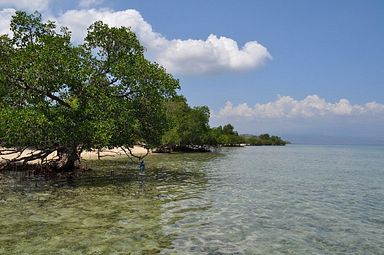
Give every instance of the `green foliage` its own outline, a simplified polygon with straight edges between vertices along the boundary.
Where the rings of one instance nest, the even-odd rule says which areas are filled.
[[[12,38],[2,34],[0,41],[0,146],[15,147],[30,147],[41,150],[49,149],[54,150],[60,147],[77,147],[81,149],[122,146],[131,146],[137,143],[142,143],[149,147],[155,147],[160,143],[162,135],[168,127],[165,116],[166,112],[164,102],[176,94],[175,90],[179,88],[179,83],[158,64],[150,62],[144,58],[144,50],[133,32],[127,28],[112,28],[99,21],[90,26],[84,44],[75,46],[70,43],[70,32],[65,28],[61,28],[61,32],[57,32],[55,24],[51,22],[43,23],[39,13],[29,14],[17,11],[11,22]]]
[[[206,140],[210,129],[208,124],[210,115],[208,107],[202,106],[192,108],[187,104],[186,99],[182,96],[177,96],[166,103],[167,115],[170,125],[169,129],[162,138],[162,142],[163,146],[175,147],[179,146],[183,147],[191,145],[194,146],[198,146],[207,145]]]
[[[244,140],[242,136],[239,136],[237,131],[235,131],[234,126],[231,124],[225,124],[227,125],[217,127],[211,129],[210,136],[211,145],[233,146],[238,146],[244,143]]]
[[[46,117],[42,114],[29,108],[17,110],[7,107],[5,107],[0,110],[0,134],[8,139],[3,139],[3,146],[10,147],[22,147],[26,145],[24,144],[34,143],[36,138],[40,144],[44,143],[45,139],[46,139],[45,135],[44,128],[49,125]],[[30,130],[34,130],[34,134],[30,134]]]
[[[268,134],[262,134],[258,136],[244,136],[245,142],[247,144],[253,146],[269,145],[278,146],[282,146],[287,144],[290,142],[284,141],[281,137],[275,136],[271,136]]]
[[[225,124],[227,125],[224,125],[222,129],[222,133],[225,135],[238,135],[238,133],[234,131],[234,129],[233,125],[229,124]]]

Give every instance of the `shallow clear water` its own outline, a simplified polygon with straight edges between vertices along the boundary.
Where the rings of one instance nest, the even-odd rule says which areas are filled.
[[[224,149],[221,154],[186,154],[154,156],[146,160],[147,168],[145,177],[138,175],[136,170],[128,170],[131,166],[124,160],[87,162],[94,169],[92,173],[68,183],[64,182],[35,180],[21,183],[13,181],[10,176],[2,176],[0,182],[0,254],[229,254],[384,254],[384,146],[318,146],[290,145],[285,147],[253,147]]]

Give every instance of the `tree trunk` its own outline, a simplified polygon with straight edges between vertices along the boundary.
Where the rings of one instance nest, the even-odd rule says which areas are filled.
[[[61,147],[57,149],[57,153],[58,159],[55,163],[55,170],[58,172],[71,172],[75,170],[79,165],[80,161],[80,155],[81,151],[76,147],[78,146],[74,146],[70,147]]]

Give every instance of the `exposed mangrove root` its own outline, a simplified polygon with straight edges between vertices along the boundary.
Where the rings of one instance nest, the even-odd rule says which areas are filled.
[[[24,148],[0,148],[0,155],[1,159],[0,164],[0,171],[12,170],[13,171],[27,171],[31,170],[35,171],[52,172],[71,172],[80,168],[80,161],[81,147],[67,147],[59,146],[53,149],[49,148],[40,150],[23,147]]]

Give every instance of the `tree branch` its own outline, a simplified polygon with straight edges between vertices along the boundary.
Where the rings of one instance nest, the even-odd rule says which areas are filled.
[[[149,154],[149,149],[146,148],[147,151],[145,155],[138,156],[134,154],[130,148],[129,147],[125,148],[122,146],[120,147],[123,151],[133,163],[135,161],[131,158],[133,157],[138,159],[139,161],[144,158]]]
[[[19,153],[17,154],[21,155],[27,147],[23,147],[21,148],[1,148],[0,151],[0,155],[4,155],[5,156],[15,154]]]
[[[56,101],[62,105],[67,107],[70,108],[72,107],[66,102],[60,98],[50,93],[48,93],[45,95],[51,99]]]
[[[25,148],[15,149],[11,149],[1,150],[3,151],[7,151],[6,154],[5,154],[1,151],[0,155],[8,155],[17,154],[13,158],[9,159],[4,159],[4,163],[0,165],[7,165],[14,164],[19,162],[23,164],[27,163],[27,162],[39,159],[42,160],[55,151],[54,149],[50,149],[40,150],[40,151],[36,150],[31,152],[24,156],[22,156],[23,152],[28,148],[26,146]]]
[[[45,92],[43,91],[32,87],[26,84],[22,79],[15,77],[11,76],[13,77],[10,78],[14,80],[14,84],[20,88],[23,89],[30,91],[34,91],[40,93],[45,96],[46,96],[51,99],[68,108],[71,108],[71,106],[66,102],[60,98],[52,94],[53,93]]]
[[[47,157],[47,156],[53,152],[55,151],[51,149],[47,149],[45,150],[40,151],[37,153],[31,152],[29,156],[20,157],[10,160],[9,163],[20,162],[21,162],[24,164],[30,161],[31,161],[39,159],[43,159]]]

